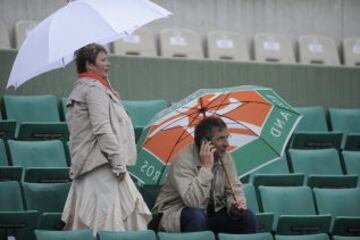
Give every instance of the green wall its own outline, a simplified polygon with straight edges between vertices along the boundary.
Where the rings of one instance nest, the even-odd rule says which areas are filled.
[[[162,98],[171,102],[179,100],[199,88],[224,87],[245,84],[260,85],[270,87],[291,104],[295,106],[320,105],[326,107],[360,107],[360,68],[339,66],[319,66],[295,64],[290,65],[270,63],[214,61],[210,60],[191,60],[156,58],[147,58],[116,56],[111,56],[111,62],[112,66],[110,76],[113,85],[120,93],[123,99],[155,99]],[[12,88],[5,89],[12,63],[15,59],[16,51],[8,50],[0,50],[0,94],[32,95],[41,94],[54,94],[60,97],[68,95],[76,78],[75,69],[72,63],[63,69],[59,69],[39,76],[19,87],[16,91]]]

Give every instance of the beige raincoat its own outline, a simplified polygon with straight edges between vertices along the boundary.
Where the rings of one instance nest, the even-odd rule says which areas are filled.
[[[90,78],[82,78],[76,81],[74,89],[68,98],[67,105],[68,109],[67,118],[70,134],[71,166],[70,177],[73,180],[61,219],[66,223],[65,229],[92,229],[94,234],[101,230],[123,231],[128,230],[145,230],[151,218],[151,214],[142,197],[128,174],[122,182],[116,178],[116,174],[126,169],[126,165],[134,165],[136,160],[136,149],[134,135],[131,121],[117,98],[98,81]]]
[[[233,200],[228,183],[225,179],[225,174],[219,161],[215,163],[212,171],[202,168],[200,163],[198,151],[194,144],[190,144],[175,158],[170,167],[165,185],[163,186],[157,199],[153,210],[163,214],[159,226],[160,230],[164,230],[170,232],[180,232],[181,228],[180,223],[181,212],[184,207],[207,209],[210,198],[216,212],[224,208],[230,209]],[[237,177],[236,168],[230,154],[228,153],[222,158],[228,172],[235,192],[239,197],[244,197],[241,183]]]

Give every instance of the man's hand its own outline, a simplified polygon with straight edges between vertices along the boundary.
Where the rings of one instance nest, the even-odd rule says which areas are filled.
[[[199,153],[201,165],[204,167],[212,169],[211,168],[213,167],[214,159],[214,153],[216,149],[215,148],[210,141],[202,141],[200,149],[200,153]]]
[[[243,213],[247,208],[246,203],[244,198],[237,196],[236,195],[236,200],[234,200],[230,208],[229,213],[230,217],[232,217],[234,219],[239,219]]]

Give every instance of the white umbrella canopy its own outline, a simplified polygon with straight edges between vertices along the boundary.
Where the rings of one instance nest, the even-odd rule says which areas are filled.
[[[62,67],[73,60],[74,51],[90,43],[95,42],[101,44],[105,44],[122,38],[130,34],[140,27],[154,20],[165,17],[171,14],[169,11],[147,0],[78,0],[69,2],[66,6],[60,9],[49,16],[32,30],[27,36],[19,50],[15,60],[8,80],[7,87],[13,86],[16,88],[28,80],[42,73]]]

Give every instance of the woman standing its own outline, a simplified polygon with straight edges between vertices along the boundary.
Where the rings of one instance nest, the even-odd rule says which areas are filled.
[[[65,229],[92,229],[94,237],[99,230],[117,231],[138,230],[147,229],[147,223],[151,220],[151,214],[142,197],[128,174],[126,166],[135,164],[136,158],[136,148],[132,123],[121,104],[117,93],[112,90],[107,80],[110,65],[108,60],[107,51],[103,46],[92,43],[76,51],[75,55],[78,78],[67,102],[67,121],[70,133],[71,168],[69,177],[73,180],[61,219],[65,222]]]

